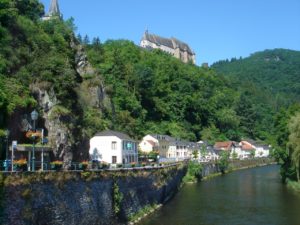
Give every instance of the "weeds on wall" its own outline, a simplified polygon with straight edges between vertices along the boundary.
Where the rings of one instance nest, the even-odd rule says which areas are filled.
[[[123,194],[120,192],[119,187],[116,181],[114,181],[113,188],[113,209],[115,214],[118,215],[119,215],[119,214],[121,210],[121,203],[123,199]]]
[[[189,183],[193,183],[198,181],[202,178],[201,176],[203,168],[201,164],[198,162],[190,161],[188,165],[188,170],[186,175],[183,179],[183,181]]]

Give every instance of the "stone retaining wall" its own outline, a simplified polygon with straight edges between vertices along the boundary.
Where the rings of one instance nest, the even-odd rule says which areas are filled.
[[[154,205],[163,204],[177,192],[181,184],[182,179],[186,173],[187,168],[186,164],[171,166],[172,167],[158,168],[110,171],[86,172],[60,172],[26,173],[0,174],[0,224],[9,225],[45,224],[50,225],[83,225],[126,224],[129,218],[147,205]]]

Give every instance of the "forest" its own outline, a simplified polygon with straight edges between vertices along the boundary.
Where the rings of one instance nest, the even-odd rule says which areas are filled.
[[[43,5],[36,0],[0,0],[0,115],[1,157],[4,158],[5,129],[13,130],[11,138],[19,138],[17,129],[12,125],[17,115],[30,113],[32,109],[37,108],[41,116],[51,121],[59,121],[67,129],[72,150],[78,156],[87,154],[88,147],[82,143],[99,131],[109,129],[122,131],[137,139],[149,133],[161,133],[192,141],[206,140],[211,142],[225,140],[233,140],[238,141],[243,138],[250,138],[272,144],[276,150],[274,154],[282,164],[284,177],[296,179],[299,172],[299,126],[294,125],[299,123],[299,92],[300,78],[299,69],[300,61],[299,52],[281,49],[269,50],[254,54],[248,58],[227,60],[217,62],[209,68],[204,68],[191,64],[186,64],[159,50],[148,51],[127,40],[109,40],[103,43],[96,37],[90,42],[88,37],[83,38],[75,35],[76,29],[73,19],[64,21],[57,19],[46,21],[40,19],[44,12]],[[47,113],[42,107],[36,93],[36,88],[54,92],[57,101],[52,110],[52,116],[44,117]],[[94,70],[81,76],[76,69],[76,52],[72,45],[82,46]],[[105,97],[103,101],[96,105],[91,103],[95,99],[85,97],[90,90],[101,86]],[[47,128],[42,119],[38,125]]]

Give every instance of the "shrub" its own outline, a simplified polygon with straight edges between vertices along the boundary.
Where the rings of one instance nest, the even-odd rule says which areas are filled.
[[[188,166],[188,170],[186,176],[184,178],[184,182],[195,182],[200,180],[201,179],[202,169],[203,169],[201,164],[196,162],[193,162],[191,161]]]

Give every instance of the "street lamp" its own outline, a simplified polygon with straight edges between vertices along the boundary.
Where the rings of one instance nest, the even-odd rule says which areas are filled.
[[[35,136],[33,136],[33,142],[32,157],[32,170],[34,173],[35,169]],[[35,109],[32,113],[31,111],[31,118],[33,122],[33,132],[36,132],[35,123],[35,122],[38,118],[38,113]]]
[[[9,153],[8,152],[9,138],[10,131],[8,129],[5,131],[6,141],[6,154],[5,167],[5,171],[8,171],[9,164],[8,161],[8,157]]]

